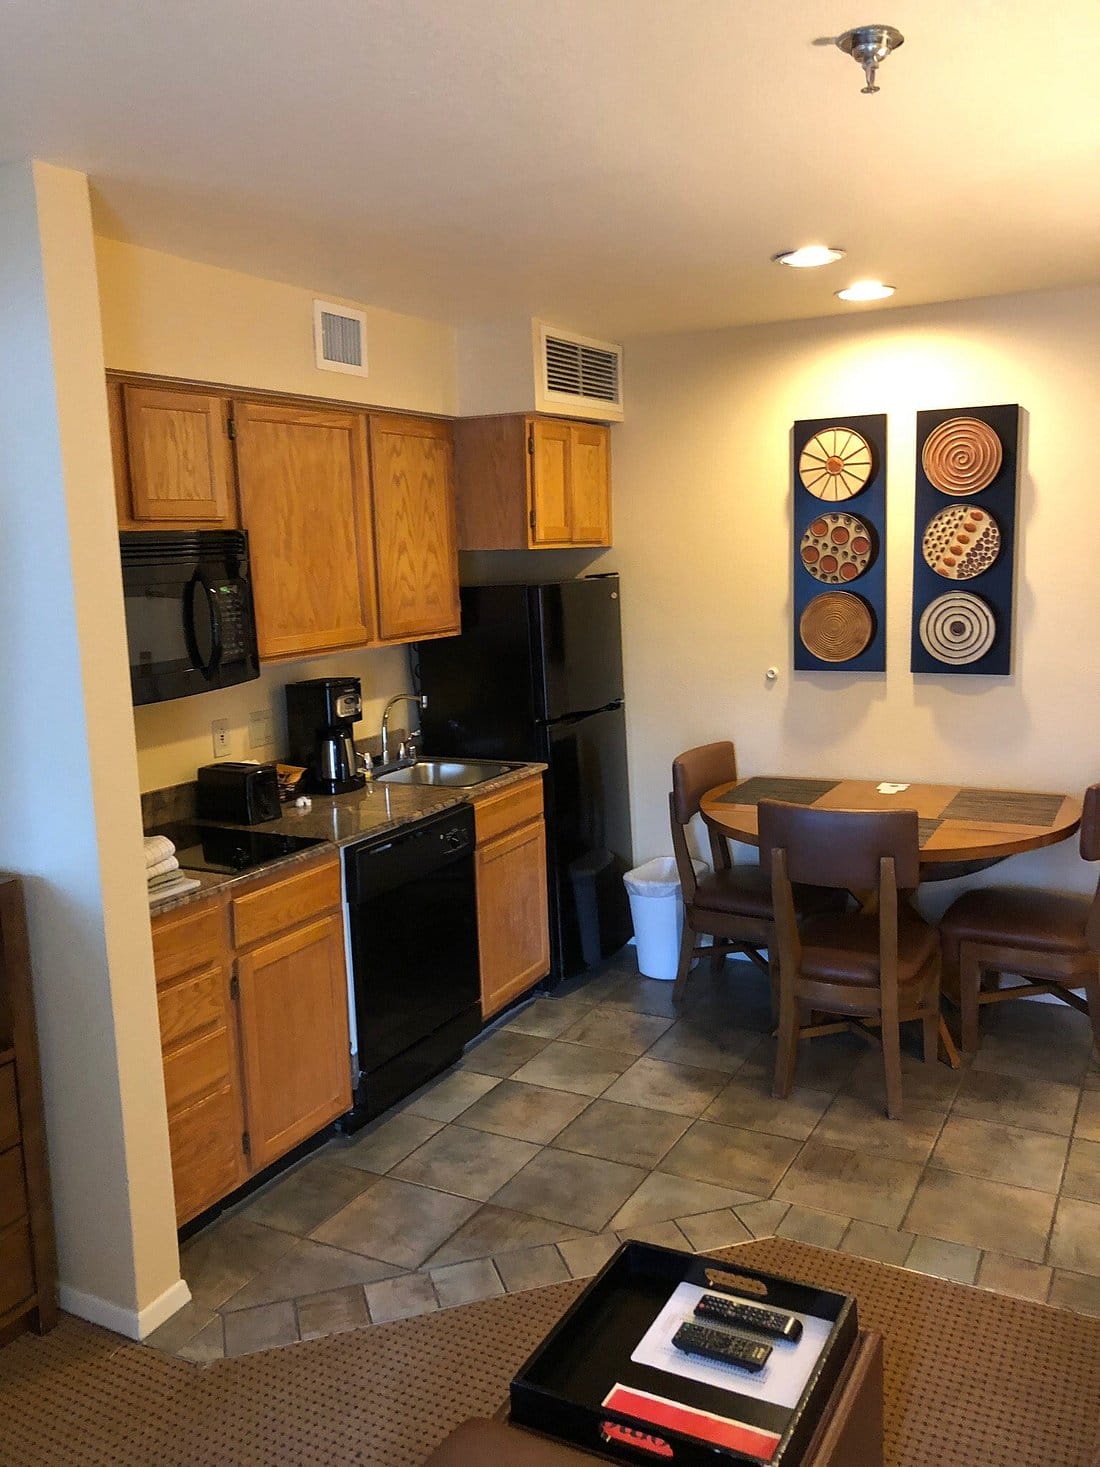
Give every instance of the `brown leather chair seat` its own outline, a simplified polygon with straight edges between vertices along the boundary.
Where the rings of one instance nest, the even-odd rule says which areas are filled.
[[[753,918],[770,923],[773,917],[770,873],[760,867],[747,864],[713,872],[699,879],[692,905],[701,912],[714,911]],[[843,896],[827,888],[798,884],[793,888],[796,907],[801,915],[840,907]]]
[[[877,986],[880,978],[880,942],[877,916],[853,912],[815,916],[806,921],[799,930],[802,947],[801,971],[804,977],[820,981]],[[898,929],[897,979],[900,986],[923,977],[925,967],[936,955],[938,942],[936,933],[910,907],[898,906]]]
[[[1083,953],[1087,950],[1086,927],[1092,903],[1087,897],[1048,893],[1020,888],[997,887],[974,890],[963,895],[952,904],[940,924],[946,950],[948,942],[967,941],[1010,942],[1013,946],[1045,952],[1077,950]]]

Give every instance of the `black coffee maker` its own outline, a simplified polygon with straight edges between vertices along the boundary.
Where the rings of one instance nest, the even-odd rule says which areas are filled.
[[[360,680],[353,677],[322,678],[288,684],[286,688],[290,761],[307,768],[299,787],[305,791],[331,795],[349,792],[364,787],[366,777],[358,771],[352,730],[362,713]]]

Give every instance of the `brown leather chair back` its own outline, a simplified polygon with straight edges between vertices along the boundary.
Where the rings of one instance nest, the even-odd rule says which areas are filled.
[[[893,857],[897,888],[917,887],[919,880],[919,828],[916,810],[876,811],[823,810],[763,799],[758,806],[760,859],[766,870],[770,868],[773,849],[785,850],[790,882],[855,890],[874,890],[879,886],[881,858]]]
[[[1093,784],[1085,791],[1080,832],[1080,852],[1082,859],[1092,862],[1100,861],[1100,784]]]
[[[735,747],[731,741],[721,741],[697,747],[683,753],[674,759],[672,767],[672,813],[674,821],[685,826],[699,810],[701,797],[710,789],[718,785],[734,781],[737,777]]]

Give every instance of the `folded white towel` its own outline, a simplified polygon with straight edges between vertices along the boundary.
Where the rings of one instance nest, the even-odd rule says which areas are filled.
[[[147,883],[151,891],[179,879],[179,868],[177,866],[172,869],[157,875],[150,876]]]
[[[172,841],[164,836],[146,836],[144,840],[145,862],[147,867],[153,867],[165,859],[175,855],[175,847]]]
[[[181,874],[173,880],[165,885],[159,886],[149,891],[149,904],[153,905],[159,902],[185,894],[200,888],[201,884],[199,880]]]
[[[153,865],[147,867],[147,880],[152,880],[159,876],[172,873],[179,870],[179,860],[172,854]]]

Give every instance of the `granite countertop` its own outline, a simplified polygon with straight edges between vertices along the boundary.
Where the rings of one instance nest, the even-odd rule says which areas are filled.
[[[150,908],[153,917],[178,909],[223,890],[311,860],[360,839],[389,832],[429,816],[504,789],[546,769],[543,763],[524,763],[470,788],[417,786],[379,781],[368,782],[363,789],[339,796],[310,795],[310,810],[284,805],[280,818],[254,826],[226,826],[274,834],[318,838],[328,843],[329,850],[319,845],[287,855],[234,875],[190,870],[184,874],[200,882],[199,887],[185,894],[161,902]]]

